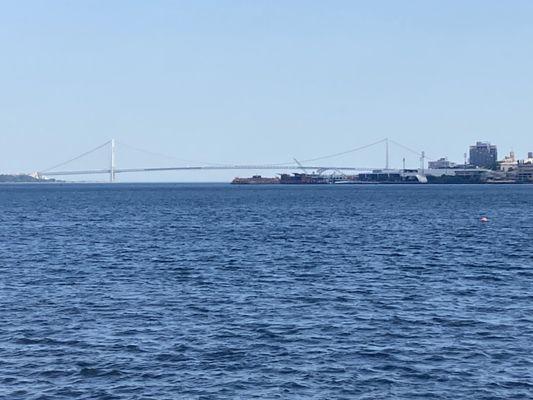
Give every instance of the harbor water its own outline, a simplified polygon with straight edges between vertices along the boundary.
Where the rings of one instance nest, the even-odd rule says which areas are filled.
[[[234,186],[222,184],[0,185],[0,399],[312,399],[525,399],[533,397],[533,185],[382,185]]]

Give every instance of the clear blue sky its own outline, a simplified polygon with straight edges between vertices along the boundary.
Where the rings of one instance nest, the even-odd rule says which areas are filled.
[[[497,143],[501,154],[513,149],[521,156],[533,147],[533,1],[261,1],[129,1],[2,1],[0,25],[0,171],[11,172],[39,170],[87,150],[113,137],[127,144],[189,160],[250,163],[291,161],[292,157],[306,159],[347,149],[388,137],[437,157],[461,160],[467,146],[479,138]],[[219,180],[249,173],[223,172],[203,175],[178,173],[120,179]],[[383,166],[383,148],[339,159],[338,164]],[[158,161],[124,149],[119,151],[119,166],[156,165]],[[105,167],[107,154],[73,165],[73,167]],[[391,147],[394,166],[406,155],[410,165],[418,165],[415,158]]]

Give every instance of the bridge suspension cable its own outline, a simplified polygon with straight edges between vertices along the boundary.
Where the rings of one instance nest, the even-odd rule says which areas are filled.
[[[352,149],[341,152],[331,154],[324,156],[319,157],[310,159],[306,159],[301,161],[302,163],[307,162],[311,162],[332,158],[351,153],[368,148],[374,146],[378,144],[384,143],[387,139],[382,139],[378,141],[370,144],[369,144]]]
[[[161,153],[151,151],[139,148],[122,142],[116,141],[121,147],[125,147],[130,149],[136,151],[153,156],[160,157],[175,161],[190,163],[196,164],[196,163],[200,164],[216,166],[223,166],[228,164],[221,163],[217,163],[197,161],[184,159],[168,155]]]
[[[415,154],[420,157],[423,157],[429,160],[434,160],[431,158],[427,157],[427,154],[426,156],[425,152],[418,151],[411,148],[402,144],[391,139],[389,139],[390,142],[402,148]]]
[[[41,171],[43,173],[48,172],[52,170],[63,166],[82,158],[94,152],[111,144],[111,139],[103,144],[96,147],[75,157],[64,162],[60,163]]]
[[[207,162],[204,161],[183,159],[165,154],[151,151],[143,149],[127,144],[123,142],[116,141],[121,147],[125,147],[139,152],[158,157],[161,157],[176,161],[196,164],[200,164],[204,165],[209,166],[227,167],[237,165],[238,163]],[[292,160],[287,162],[277,163],[270,163],[260,164],[261,166],[272,167],[292,165],[295,163]]]

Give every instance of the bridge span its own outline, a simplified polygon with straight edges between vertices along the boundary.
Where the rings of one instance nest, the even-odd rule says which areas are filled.
[[[41,171],[33,173],[40,177],[86,175],[105,174],[109,174],[110,182],[115,182],[116,174],[147,172],[180,171],[236,170],[254,170],[285,171],[312,170],[319,174],[329,171],[333,171],[338,173],[351,172],[366,172],[378,169],[380,167],[357,167],[349,166],[323,165],[315,164],[315,162],[351,153],[381,144],[385,144],[385,169],[389,169],[389,141],[418,155],[423,163],[425,155],[400,144],[386,138],[373,143],[337,153],[301,161],[309,164],[305,165],[293,158],[294,162],[263,164],[233,164],[225,165],[221,164],[173,166],[167,167],[129,168],[117,168],[116,163],[116,146],[117,142],[113,139],[97,147],[71,159]],[[94,152],[107,146],[111,147],[109,167],[100,169],[62,170],[57,170]],[[148,151],[137,149],[126,145],[126,146],[152,155],[156,154]]]
[[[316,166],[282,165],[229,165],[227,166],[188,166],[166,167],[140,168],[114,169],[77,170],[67,171],[45,172],[38,172],[42,176],[56,176],[79,175],[108,174],[115,173],[113,174],[125,173],[146,172],[169,171],[183,171],[206,170],[300,170],[305,169],[318,171],[318,173],[326,171],[358,171],[360,172],[373,170],[378,168],[372,168],[324,166]]]

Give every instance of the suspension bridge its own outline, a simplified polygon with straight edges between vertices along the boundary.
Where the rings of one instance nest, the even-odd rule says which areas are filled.
[[[330,171],[342,174],[346,172],[366,172],[384,168],[382,167],[365,167],[343,166],[332,164],[321,164],[326,160],[361,151],[376,146],[384,145],[385,155],[385,170],[390,170],[389,146],[393,144],[419,157],[422,171],[426,157],[424,152],[419,152],[388,138],[385,138],[372,143],[347,150],[310,159],[298,161],[294,158],[292,162],[280,163],[256,164],[226,164],[191,162],[187,165],[183,165],[159,167],[118,168],[116,159],[118,141],[112,139],[94,148],[68,160],[32,174],[41,178],[45,177],[108,174],[110,182],[115,182],[117,174],[132,173],[174,171],[197,171],[220,170],[271,170],[296,171],[301,170],[305,171],[312,170],[319,174]],[[63,169],[68,165],[107,147],[109,151],[109,164],[105,168],[95,169]],[[169,158],[178,159],[164,155],[133,147],[120,142],[120,145],[149,154]],[[405,159],[403,168],[405,169]]]

